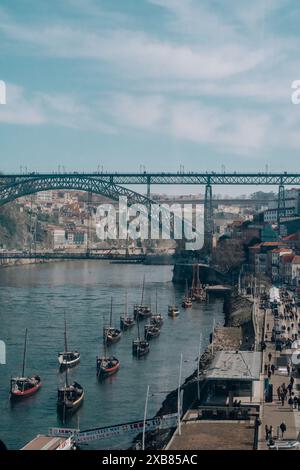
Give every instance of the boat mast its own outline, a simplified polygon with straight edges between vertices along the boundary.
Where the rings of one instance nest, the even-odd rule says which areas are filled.
[[[110,327],[112,327],[112,317],[113,303],[113,297],[111,297],[111,302],[110,317]]]
[[[144,295],[145,281],[145,276],[144,274],[143,281],[142,292],[141,305],[143,305]]]
[[[156,315],[158,312],[157,308],[158,302],[158,298],[157,291],[157,287],[156,289]]]
[[[65,352],[69,351],[68,350],[67,339],[67,330],[66,317],[64,312],[64,336],[65,348]]]
[[[25,364],[26,358],[27,342],[27,335],[28,331],[26,327],[25,334],[24,348],[23,355],[23,360],[22,373],[22,377],[24,377],[25,373]]]

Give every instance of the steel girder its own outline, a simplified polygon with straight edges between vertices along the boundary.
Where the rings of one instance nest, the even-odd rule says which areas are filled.
[[[53,190],[58,190],[62,189],[67,190],[79,190],[102,195],[113,200],[118,200],[120,196],[126,196],[128,201],[128,205],[136,204],[136,203],[148,206],[151,201],[145,196],[116,184],[104,181],[101,179],[85,176],[76,176],[68,177],[60,175],[48,177],[47,176],[20,178],[16,179],[15,181],[0,185],[0,205],[3,205],[20,197],[42,191]]]
[[[98,180],[104,183],[108,183],[118,185],[133,185],[138,184],[151,185],[155,184],[168,185],[184,185],[188,184],[193,185],[255,185],[300,185],[300,173],[218,173],[200,173],[196,172],[186,173],[96,173],[69,173],[57,174],[53,173],[45,174],[12,174],[6,175],[0,174],[0,186],[3,179],[12,183],[17,183],[28,179],[39,180],[43,179],[64,180],[69,181],[83,178],[86,179]]]

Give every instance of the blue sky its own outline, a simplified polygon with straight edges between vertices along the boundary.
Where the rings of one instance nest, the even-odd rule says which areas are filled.
[[[223,164],[228,171],[263,171],[267,163],[270,171],[298,171],[300,143],[300,106],[291,104],[291,82],[300,78],[300,3],[296,0],[132,0],[0,0],[0,78],[7,83],[7,105],[0,105],[0,171],[18,171],[21,165],[31,171],[55,171],[59,165],[67,170],[95,170],[99,166],[109,170],[136,171],[143,165],[150,171],[178,170],[181,163],[187,171],[221,170]]]

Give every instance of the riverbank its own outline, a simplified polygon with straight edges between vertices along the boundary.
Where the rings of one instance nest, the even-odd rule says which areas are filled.
[[[6,268],[20,266],[32,265],[49,263],[50,262],[65,261],[63,260],[55,260],[50,259],[48,260],[33,258],[35,259],[27,259],[23,258],[21,259],[0,259],[0,269],[2,268]]]
[[[211,342],[200,357],[199,368],[199,373],[202,378],[200,382],[200,391],[204,388],[205,382],[205,372],[211,364],[217,351],[244,349],[246,350],[253,349],[255,342],[255,331],[252,319],[252,314],[253,302],[246,298],[237,295],[233,295],[229,298],[224,299],[224,326],[217,326],[211,337]],[[183,392],[182,417],[193,404],[197,402],[197,395],[198,387],[197,378],[198,372],[197,369],[187,378],[182,386]],[[170,440],[176,429],[172,429],[147,433],[146,438],[146,445],[148,449],[161,449],[165,447]],[[178,389],[173,389],[166,397],[155,416],[161,416],[174,413],[177,413],[178,401]],[[137,443],[141,441],[141,433],[134,439],[132,448],[136,448]]]

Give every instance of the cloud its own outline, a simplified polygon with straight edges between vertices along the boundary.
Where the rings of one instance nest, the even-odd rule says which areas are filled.
[[[98,110],[82,104],[73,96],[60,93],[54,93],[50,94],[39,92],[30,93],[22,87],[9,83],[7,85],[7,104],[0,107],[0,123],[14,125],[36,126],[47,125],[51,125],[82,130],[94,130],[106,133],[114,133],[114,128],[101,120],[98,115]]]

